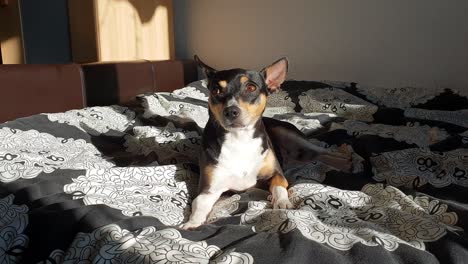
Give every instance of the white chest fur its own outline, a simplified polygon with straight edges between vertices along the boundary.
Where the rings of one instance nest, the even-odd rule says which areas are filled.
[[[241,130],[227,133],[224,142],[223,142],[217,165],[213,171],[211,188],[220,191],[232,190],[239,191],[245,190],[255,185],[257,180],[257,175],[263,164],[263,160],[268,153],[268,150],[263,153],[262,140],[261,138],[253,138],[254,131],[252,128],[247,130]]]

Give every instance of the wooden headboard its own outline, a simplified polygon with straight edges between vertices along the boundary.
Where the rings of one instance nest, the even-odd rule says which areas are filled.
[[[183,87],[197,78],[197,69],[195,63],[191,60],[166,60],[164,61],[146,61],[93,63],[82,65],[86,90],[86,98],[87,106],[91,106],[117,104],[126,104],[133,100],[136,95],[151,92],[171,91]]]
[[[101,106],[115,104],[125,105],[131,103],[138,94],[162,91],[171,91],[180,88],[197,79],[197,69],[195,63],[190,60],[168,60],[164,61],[144,61],[114,62],[83,64],[49,65],[0,65],[0,83],[1,87],[0,106],[0,123],[17,118],[45,112],[58,112],[90,106]]]

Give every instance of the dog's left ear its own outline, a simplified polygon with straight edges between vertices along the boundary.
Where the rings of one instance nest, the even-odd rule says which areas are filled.
[[[194,60],[200,68],[202,68],[203,71],[206,77],[209,78],[214,74],[216,73],[216,70],[211,67],[207,65],[202,61],[201,60],[196,54],[194,57]]]
[[[281,85],[285,80],[287,75],[288,69],[288,61],[286,57],[285,57],[278,60],[269,66],[263,69],[260,73],[264,76],[265,82],[270,93],[271,92],[275,92],[279,90]]]

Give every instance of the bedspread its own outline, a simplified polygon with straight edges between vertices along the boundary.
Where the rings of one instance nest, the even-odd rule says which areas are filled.
[[[193,231],[180,230],[177,226],[188,219],[191,202],[196,195],[198,179],[198,158],[201,131],[208,119],[207,100],[208,92],[203,80],[171,93],[144,94],[138,97],[138,103],[131,107],[117,106],[94,107],[59,113],[41,114],[0,124],[0,263],[313,263],[468,263],[468,168],[468,92],[443,89],[365,87],[355,83],[331,82],[287,81],[281,91],[270,96],[264,115],[292,123],[305,133],[311,142],[334,151],[348,151],[353,154],[353,173],[339,172],[317,161],[304,164],[286,164],[283,169],[290,184],[289,195],[294,208],[289,210],[273,210],[268,191],[252,188],[245,192],[224,194],[209,215],[207,224]]]

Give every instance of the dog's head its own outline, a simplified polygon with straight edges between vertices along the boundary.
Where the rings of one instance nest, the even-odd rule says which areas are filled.
[[[260,71],[251,71],[243,69],[234,69],[218,71],[202,62],[196,55],[195,60],[203,70],[207,78],[207,85],[210,92],[209,101],[209,106],[210,114],[216,121],[220,125],[227,130],[243,129],[252,127],[261,117],[265,109],[268,95],[278,90],[286,78],[288,67],[288,62],[286,58],[280,59]]]

